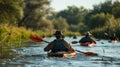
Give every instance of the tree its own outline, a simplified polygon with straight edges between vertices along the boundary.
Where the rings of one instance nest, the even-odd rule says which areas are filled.
[[[66,19],[69,25],[70,24],[78,24],[78,23],[83,21],[84,20],[84,16],[88,13],[88,10],[83,8],[84,7],[77,8],[79,7],[73,6],[68,6],[68,8],[64,10],[59,12],[57,15],[57,17],[62,17]]]
[[[91,29],[93,29],[97,27],[101,27],[105,24],[108,19],[106,16],[108,16],[108,14],[112,14],[112,1],[111,0],[107,0],[103,3],[99,3],[101,4],[95,5],[93,6],[93,10],[90,11],[85,17],[85,21],[84,21],[87,26]]]
[[[108,21],[109,19],[115,17],[113,15],[101,13],[99,14],[93,15],[89,18],[89,22],[85,24],[87,24],[87,25],[90,29],[94,29],[99,27],[103,27]]]
[[[93,6],[93,10],[90,12],[93,14],[102,13],[106,13],[104,14],[110,13],[111,15],[112,7],[112,1],[108,0],[107,0],[103,3],[99,3],[101,4],[95,5]]]
[[[37,23],[38,27],[36,28],[44,32],[51,32],[54,28],[54,27],[51,21],[50,21],[46,19],[43,19],[38,22],[40,23]]]
[[[7,23],[16,24],[16,22],[22,18],[23,14],[22,7],[21,8],[20,3],[23,1],[21,0],[0,0],[0,23],[5,23],[6,22]]]
[[[112,13],[115,17],[116,18],[120,18],[120,2],[119,1],[115,1],[112,7]]]
[[[55,29],[64,31],[64,32],[68,30],[69,26],[67,23],[66,19],[65,19],[61,17],[58,18],[53,20],[53,22]]]
[[[47,13],[48,15],[49,10],[49,6],[50,0],[24,0],[25,5],[24,6],[24,16],[20,22],[19,21],[18,26],[24,25],[28,28],[33,26],[27,26],[30,24],[37,24],[40,20],[41,19],[42,21],[43,16],[44,18]]]

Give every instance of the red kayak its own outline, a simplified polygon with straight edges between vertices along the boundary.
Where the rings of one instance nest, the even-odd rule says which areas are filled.
[[[80,43],[80,46],[87,46],[91,47],[95,46],[95,43],[87,42],[85,43]]]

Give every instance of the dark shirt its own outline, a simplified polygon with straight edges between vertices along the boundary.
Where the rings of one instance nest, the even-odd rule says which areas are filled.
[[[53,41],[44,48],[44,51],[50,51],[51,49],[51,52],[57,52],[64,51],[69,52],[70,51],[71,52],[75,50],[70,46],[70,44],[68,42],[63,39],[56,39]]]
[[[94,38],[90,37],[84,37],[78,42],[81,43],[86,43],[87,42],[96,43],[96,40]]]

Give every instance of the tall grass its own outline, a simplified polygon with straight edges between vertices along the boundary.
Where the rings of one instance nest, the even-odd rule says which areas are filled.
[[[29,39],[29,37],[32,33],[33,34],[35,33],[30,30],[26,30],[25,28],[21,27],[19,28],[15,26],[13,26],[6,24],[0,24],[0,58],[6,58],[10,57],[11,53],[10,55],[11,49],[16,48],[17,48],[21,47],[23,42]]]
[[[49,32],[43,32],[39,30],[33,32],[33,31],[29,29],[25,29],[24,27],[18,27],[6,24],[0,24],[0,58],[7,58],[14,57],[14,54],[10,53],[12,52],[11,49],[22,47],[23,42],[27,40],[29,40],[29,36],[32,34],[35,34],[41,37],[44,36],[50,37],[53,36],[54,31],[53,33],[53,31]],[[65,36],[71,36],[76,35],[77,36],[81,34],[78,32],[75,33],[71,32],[64,32]]]
[[[69,31],[62,33],[66,36],[71,36],[69,37],[74,36],[79,36],[83,35],[78,32],[67,32]]]

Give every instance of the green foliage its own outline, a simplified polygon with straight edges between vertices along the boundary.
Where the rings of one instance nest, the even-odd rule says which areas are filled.
[[[68,8],[62,11],[58,12],[58,14],[56,15],[56,18],[62,17],[65,18],[67,22],[67,24],[64,21],[65,25],[69,25],[69,29],[67,29],[74,32],[76,32],[76,31],[84,31],[82,30],[83,29],[83,27],[86,29],[87,29],[86,25],[84,25],[83,21],[84,21],[84,18],[87,14],[88,13],[88,10],[83,7],[78,8],[78,7],[75,6],[68,6]],[[59,29],[57,27],[58,27],[57,24],[56,24],[55,28]],[[60,26],[62,28],[65,28]],[[79,27],[82,26],[81,28]],[[62,23],[62,22],[61,22]],[[83,25],[83,26],[82,25]],[[81,28],[82,28],[82,29]]]
[[[69,29],[70,31],[75,32],[79,30],[77,25],[70,24]]]
[[[67,31],[69,27],[67,23],[66,19],[65,19],[61,17],[58,18],[53,20],[53,22],[55,29],[65,31]]]
[[[46,19],[41,19],[37,25],[35,26],[39,27],[37,28],[44,32],[48,32],[52,31],[54,27],[51,21],[50,21]]]
[[[36,35],[41,37],[46,36],[44,37],[49,37],[53,36],[54,32],[50,30],[46,32],[44,32],[41,30],[37,30],[35,31],[34,31]]]
[[[50,9],[49,5],[50,1],[48,0],[25,0],[24,4],[25,2],[24,9],[24,16],[21,20],[21,21],[18,22],[18,26],[24,25],[28,28],[33,28],[36,27],[34,26],[39,27],[35,25],[39,24],[39,21],[43,18],[48,14]],[[35,24],[33,26],[29,26],[29,24]],[[37,29],[39,28],[35,28]]]
[[[114,4],[112,6],[112,13],[115,17],[116,18],[120,18],[120,2],[118,1],[114,2]]]
[[[106,2],[98,4],[99,5],[94,5],[94,9],[86,15],[85,19],[85,23],[89,28],[89,30],[91,30],[94,36],[95,35],[97,37],[101,38],[105,38],[104,35],[105,31],[106,32],[110,34],[116,33],[119,38],[120,38],[119,34],[120,34],[118,31],[119,31],[120,24],[118,20],[119,20],[120,15],[119,11],[120,13],[120,9],[119,5],[120,7],[120,2],[118,1],[113,2],[113,3],[110,1],[106,1]],[[116,19],[117,18],[119,19]]]
[[[10,56],[9,53],[11,50],[11,49],[16,48],[18,48],[22,46],[22,43],[29,39],[29,36],[33,33],[35,33],[30,30],[26,30],[26,29],[22,27],[20,28],[6,24],[0,24],[0,58],[3,57],[1,58],[5,58],[9,56]]]
[[[69,28],[70,31],[75,32],[84,32],[89,30],[87,26],[82,22],[81,22],[77,25],[75,25],[71,24]]]
[[[100,14],[92,15],[89,19],[89,21],[90,22],[86,23],[90,29],[93,29],[98,27],[102,27],[107,23],[108,19],[114,18],[112,15],[108,14],[101,13]]]
[[[76,35],[74,36],[78,36],[82,35],[78,32],[74,32],[66,31],[68,32],[63,32],[65,36],[71,36],[69,37]]]
[[[112,18],[110,19],[109,20],[104,27],[97,28],[91,31],[92,32],[94,33],[92,34],[96,36],[94,37],[101,38],[105,38],[104,33],[107,33],[111,35],[111,34],[115,33],[118,37],[119,38],[120,38],[120,34],[119,36],[120,32],[117,31],[120,31],[119,27],[120,29],[120,19],[116,19]]]
[[[112,4],[112,1],[109,1],[109,0],[105,1],[104,3],[101,3],[97,5],[94,5],[94,7],[93,10],[91,10],[91,12],[88,13],[85,18],[85,21],[84,20],[85,24],[87,24],[87,26],[88,26],[93,29],[96,28],[97,26],[100,27],[100,26],[104,26],[105,23],[108,18],[108,14],[113,15],[115,18],[119,18],[120,15],[120,7],[119,6],[120,6],[120,2],[118,1],[113,2],[113,4]],[[94,23],[95,23],[94,26],[93,25],[90,25]],[[97,25],[100,24],[100,26]],[[102,15],[104,15],[102,16]],[[103,13],[103,14],[102,13]],[[99,15],[99,16],[98,16]]]
[[[112,9],[111,5],[112,7],[112,0],[106,0],[105,2],[101,4],[100,8],[100,12],[103,13],[107,14],[108,13],[112,14],[111,13]]]
[[[102,13],[106,13],[104,14],[110,13],[111,15],[112,7],[112,1],[108,0],[107,0],[103,3],[99,3],[101,4],[95,5],[93,6],[93,10],[90,12],[93,14]]]
[[[69,25],[70,24],[78,24],[78,23],[83,21],[84,20],[84,16],[88,13],[88,10],[84,8],[83,7],[79,8],[75,6],[69,6],[68,8],[64,10],[59,12],[57,15],[57,17],[62,17],[66,19]]]
[[[6,23],[4,22],[8,23],[15,24],[18,20],[22,18],[23,14],[22,9],[19,4],[20,3],[23,1],[19,0],[17,1],[13,0],[0,0],[0,16],[1,20],[0,18],[0,23]]]
[[[82,23],[80,23],[76,26],[79,28],[77,28],[79,32],[84,32],[89,31],[89,29],[85,24],[81,22]]]

